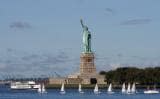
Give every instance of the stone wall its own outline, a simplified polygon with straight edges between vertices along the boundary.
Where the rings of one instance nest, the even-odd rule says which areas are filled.
[[[80,78],[68,78],[67,80],[67,84],[77,84],[82,83],[83,80]]]
[[[49,78],[49,84],[59,84],[66,83],[66,78]]]
[[[105,77],[100,75],[88,76],[84,76],[84,74],[81,78],[81,76],[78,78],[50,78],[49,80],[49,84],[63,84],[61,83],[70,84],[80,84],[78,83],[85,84],[91,84],[91,79],[94,78],[97,80],[97,84],[105,84],[107,83],[103,81],[105,81]]]

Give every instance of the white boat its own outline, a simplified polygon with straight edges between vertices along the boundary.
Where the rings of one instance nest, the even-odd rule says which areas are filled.
[[[31,86],[27,83],[17,82],[13,82],[10,84],[10,88],[13,89],[31,89]]]
[[[81,84],[79,84],[79,88],[78,89],[79,93],[85,93],[82,91]]]
[[[37,89],[42,85],[39,84],[37,84],[32,87],[33,89]]]
[[[150,90],[148,86],[147,90],[144,91],[144,94],[158,94],[159,92],[160,91],[156,90],[156,86],[155,88],[151,90],[151,88]]]
[[[113,94],[114,92],[112,90],[112,85],[111,82],[108,88],[108,92],[107,90],[108,94]]]
[[[157,90],[146,90],[145,89],[144,94],[158,94],[160,92]]]
[[[136,93],[136,88],[135,83],[132,84],[131,93],[135,94],[133,93]]]
[[[99,94],[100,92],[98,89],[98,85],[96,83],[94,90],[94,91],[95,94]]]
[[[64,89],[64,83],[62,83],[61,90],[60,89],[60,94],[65,94],[66,93]]]
[[[131,86],[129,82],[128,85],[126,93],[128,94],[131,94]]]
[[[123,83],[122,88],[122,93],[126,93],[125,83]]]
[[[17,82],[11,82],[10,87],[12,89],[38,89],[39,87],[40,86],[33,81],[27,81],[19,82],[21,81]]]

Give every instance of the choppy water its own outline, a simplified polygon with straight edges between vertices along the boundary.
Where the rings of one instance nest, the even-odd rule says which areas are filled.
[[[82,94],[79,94],[77,90],[75,89],[66,89],[66,94],[62,95],[60,94],[58,89],[48,89],[46,94],[40,94],[36,92],[38,91],[34,90],[10,90],[10,88],[7,88],[3,86],[4,87],[0,87],[0,99],[160,99],[160,94],[155,94],[149,95],[143,94],[143,90],[139,90],[138,89],[139,93],[130,95],[121,94],[120,91],[121,90],[115,90],[116,92],[117,93],[113,94],[110,95],[106,93],[106,90],[101,90],[101,94],[96,95],[92,92],[94,91],[90,89],[85,89],[84,92],[86,93]]]

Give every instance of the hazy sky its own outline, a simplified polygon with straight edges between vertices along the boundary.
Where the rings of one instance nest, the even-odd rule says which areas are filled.
[[[160,6],[160,0],[1,0],[0,3],[0,73],[3,74],[9,73],[10,74],[16,74],[35,75],[42,74],[52,75],[56,72],[58,72],[62,75],[73,73],[79,71],[79,56],[82,50],[82,28],[80,24],[80,18],[83,18],[84,22],[89,28],[89,29],[92,34],[92,49],[95,53],[96,59],[96,65],[98,70],[106,69],[107,70],[121,66],[131,65],[144,67],[145,66],[151,66],[160,64],[160,45],[159,47],[160,39],[160,12],[159,14]]]

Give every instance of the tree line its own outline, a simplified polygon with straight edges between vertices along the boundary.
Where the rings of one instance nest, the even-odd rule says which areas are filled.
[[[146,85],[160,85],[160,67],[149,67],[141,69],[140,68],[132,67],[121,67],[114,70],[106,71],[101,71],[100,73],[101,75],[105,75],[106,81],[108,83],[110,83],[121,84],[125,82],[126,83],[130,82],[131,83],[136,82],[137,84]]]

